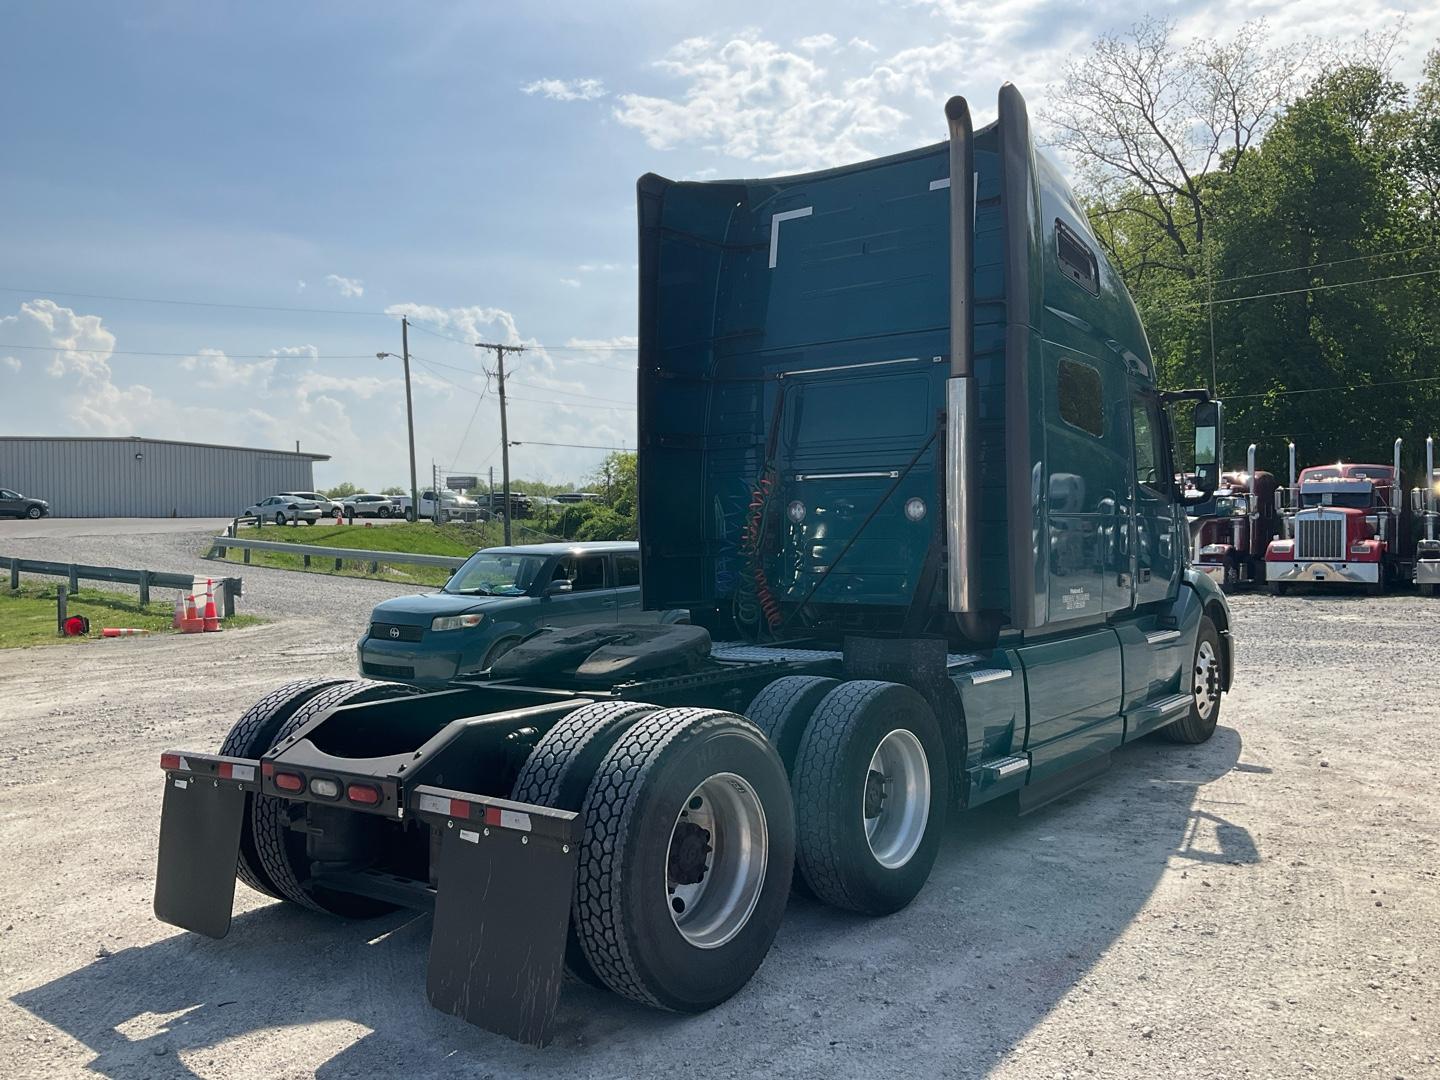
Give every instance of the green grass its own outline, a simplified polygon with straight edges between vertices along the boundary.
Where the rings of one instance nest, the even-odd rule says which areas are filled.
[[[503,527],[497,523],[449,523],[438,526],[430,522],[397,523],[367,528],[362,525],[273,526],[240,528],[236,537],[294,544],[297,552],[252,551],[250,565],[427,586],[442,586],[450,577],[446,568],[379,562],[378,572],[372,572],[369,559],[342,559],[338,568],[332,557],[313,556],[306,567],[304,547],[311,546],[460,557],[464,559],[479,549],[503,545]],[[539,539],[517,524],[514,543],[535,542]],[[244,564],[244,552],[229,548],[224,561]]]
[[[56,615],[56,588],[52,585],[26,582],[17,590],[0,587],[0,649],[47,644],[61,644],[100,639],[103,627],[126,627],[147,629],[155,633],[172,634],[173,602],[153,602],[143,609],[136,597],[98,590],[83,589],[67,597],[67,615],[84,615],[90,621],[90,638],[61,637],[57,634]],[[223,622],[228,629],[260,624],[263,620],[255,616],[237,615]]]

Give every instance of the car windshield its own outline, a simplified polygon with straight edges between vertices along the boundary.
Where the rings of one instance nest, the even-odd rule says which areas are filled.
[[[516,596],[526,594],[547,560],[542,556],[507,553],[479,552],[462,565],[442,590],[451,594]]]
[[[1368,492],[1304,492],[1301,496],[1301,506],[1306,507],[1329,506],[1360,509],[1369,509],[1372,504],[1372,495]]]

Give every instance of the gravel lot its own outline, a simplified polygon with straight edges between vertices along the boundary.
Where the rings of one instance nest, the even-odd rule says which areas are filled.
[[[1025,819],[990,808],[955,821],[933,878],[914,906],[886,920],[857,920],[793,897],[777,946],[755,980],[731,1002],[700,1018],[665,1016],[575,984],[566,987],[559,1040],[543,1052],[524,1049],[430,1010],[423,994],[429,919],[402,916],[345,925],[273,904],[240,886],[232,935],[217,943],[157,923],[149,910],[161,788],[156,756],[168,746],[214,747],[245,706],[284,679],[351,672],[353,619],[385,586],[250,570],[245,611],[309,589],[329,614],[210,637],[153,639],[0,654],[0,844],[0,1056],[7,1076],[218,1077],[676,1077],[1383,1077],[1440,1077],[1440,875],[1435,724],[1440,602],[1412,597],[1239,597],[1235,603],[1241,667],[1214,740],[1194,749],[1148,740],[1122,751],[1101,781]],[[163,537],[129,550],[122,536],[85,557],[175,569]]]

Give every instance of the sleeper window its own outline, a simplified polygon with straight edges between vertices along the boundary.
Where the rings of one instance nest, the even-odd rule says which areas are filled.
[[[1060,415],[1065,422],[1098,438],[1104,436],[1104,405],[1101,378],[1097,369],[1075,360],[1062,357],[1058,366],[1058,399]]]

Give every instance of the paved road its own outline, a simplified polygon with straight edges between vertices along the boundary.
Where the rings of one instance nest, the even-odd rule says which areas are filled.
[[[37,523],[3,522],[38,531],[38,535],[16,535],[0,531],[0,555],[24,558],[190,574],[200,577],[242,576],[245,590],[236,610],[262,616],[319,618],[334,627],[335,633],[353,643],[362,630],[374,605],[384,599],[423,590],[413,585],[313,574],[201,559],[222,523],[206,519],[117,519],[114,527],[101,527],[111,519],[43,519]],[[55,578],[36,578],[54,583]],[[151,594],[162,601],[164,594]],[[104,586],[121,590],[126,586]]]

